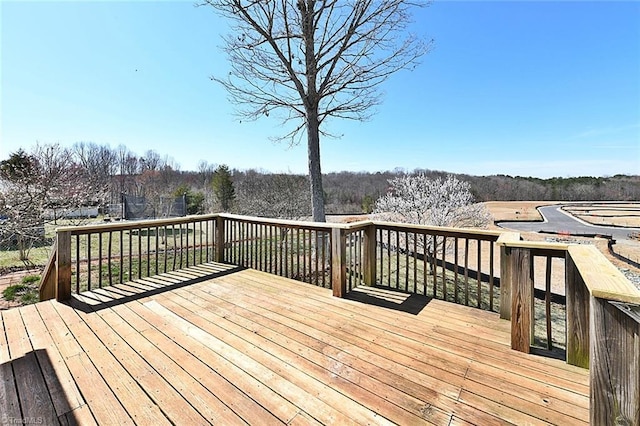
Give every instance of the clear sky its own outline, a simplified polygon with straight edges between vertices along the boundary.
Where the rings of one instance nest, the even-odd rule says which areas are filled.
[[[374,171],[421,168],[478,175],[501,174],[544,177],[589,175],[640,174],[640,2],[588,1],[437,1],[416,13],[414,30],[435,41],[435,48],[414,72],[400,71],[383,85],[384,101],[369,122],[332,121],[328,130],[343,137],[323,140],[321,151],[323,171]],[[225,76],[228,65],[220,48],[227,24],[206,7],[194,7],[193,1],[87,1],[41,2],[0,0],[0,160],[19,148],[30,148],[37,142],[70,145],[83,140],[116,147],[123,144],[139,155],[150,149],[173,158],[183,170],[195,170],[200,160],[242,169],[259,168],[276,172],[306,173],[306,147],[270,142],[281,130],[279,120],[267,118],[254,122],[238,122],[222,88],[208,78],[212,75]]]

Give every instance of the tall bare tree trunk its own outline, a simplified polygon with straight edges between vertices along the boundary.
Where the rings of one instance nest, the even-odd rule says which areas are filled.
[[[309,108],[307,111],[307,125],[308,147],[308,159],[309,177],[311,193],[311,198],[313,221],[320,222],[325,222],[324,195],[322,180],[320,157],[320,145],[319,130],[318,111]]]

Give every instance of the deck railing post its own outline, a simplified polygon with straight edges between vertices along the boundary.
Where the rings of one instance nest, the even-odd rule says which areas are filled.
[[[511,252],[509,258],[509,267],[511,271],[512,296],[511,301],[511,345],[512,349],[529,354],[533,335],[532,329],[534,324],[533,319],[533,257],[530,249],[522,248],[511,248]]]
[[[511,255],[512,249],[507,246],[501,246],[500,249],[500,319],[511,320],[511,292],[512,284]]]
[[[375,224],[367,225],[364,231],[363,251],[364,275],[364,283],[367,285],[376,285],[376,249],[377,245],[376,238],[376,234],[377,230]]]
[[[592,360],[590,367],[590,424],[595,425],[640,425],[640,306],[623,303],[613,302],[595,297],[590,297],[591,314],[590,329],[592,336],[590,347]]]
[[[331,251],[332,273],[332,283],[333,295],[337,297],[344,297],[346,294],[346,233],[344,229],[336,227],[331,229]]]
[[[225,239],[225,221],[224,217],[220,216],[216,216],[215,221],[215,244],[214,251],[215,255],[214,258],[216,262],[220,263],[224,263],[225,259],[224,253]]]
[[[589,323],[590,313],[590,294],[588,289],[570,254],[567,253],[565,261],[565,278],[566,310],[566,353],[567,363],[573,365],[585,368],[589,368],[589,361],[590,357],[589,353],[590,339]]]
[[[57,231],[57,247],[56,270],[56,285],[55,296],[57,301],[63,301],[71,298],[71,231]]]

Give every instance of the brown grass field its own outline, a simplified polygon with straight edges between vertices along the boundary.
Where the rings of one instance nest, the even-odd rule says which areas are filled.
[[[537,207],[556,204],[560,202],[528,201],[492,201],[490,202],[485,202],[484,204],[493,217],[493,221],[541,221],[542,218],[537,209]]]

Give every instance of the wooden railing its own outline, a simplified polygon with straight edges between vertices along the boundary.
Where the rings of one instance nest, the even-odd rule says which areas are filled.
[[[332,289],[335,296],[342,297],[358,285],[375,285],[436,298],[497,312],[511,323],[511,345],[514,350],[529,352],[536,333],[536,292],[542,292],[545,307],[538,310],[545,323],[547,348],[551,348],[551,280],[552,270],[561,270],[565,280],[566,308],[566,359],[568,363],[591,369],[591,415],[593,424],[639,424],[640,418],[640,292],[593,246],[521,241],[520,234],[367,221],[348,224],[313,223],[219,214],[174,219],[59,228],[53,254],[43,276],[40,298],[69,299],[72,293],[142,278],[212,261],[253,268]],[[544,285],[537,285],[534,277],[544,275]]]
[[[219,216],[219,229],[224,233],[219,238],[224,247],[221,253],[222,257],[218,261],[259,270],[324,287],[331,288],[331,267],[330,256],[331,224],[277,220],[231,215]]]
[[[566,363],[590,369],[590,409],[591,425],[640,425],[640,293],[619,270],[612,265],[596,247],[589,245],[544,244],[520,241],[511,235],[498,241],[503,253],[503,295],[510,293],[511,302],[508,309],[501,310],[501,317],[511,321],[511,344],[513,349],[529,353],[533,320],[532,310],[533,260],[536,255],[565,259],[566,326]]]
[[[72,227],[61,227],[56,230],[56,243],[49,263],[45,269],[40,290],[41,300],[54,297],[58,300],[67,300],[72,294],[156,275],[212,261],[214,257],[216,230],[216,214],[181,218]]]

